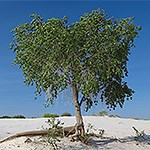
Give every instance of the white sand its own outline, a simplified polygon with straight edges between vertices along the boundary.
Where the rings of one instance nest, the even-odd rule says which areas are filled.
[[[90,146],[85,145],[79,142],[70,142],[68,138],[63,138],[61,142],[57,145],[59,145],[59,149],[66,150],[89,150],[124,150],[150,150],[150,121],[148,120],[137,120],[129,119],[117,118],[103,117],[89,116],[85,116],[84,119],[85,127],[87,127],[88,123],[94,124],[94,128],[104,129],[105,131],[104,137],[116,138],[120,139],[122,142],[110,140],[111,139],[102,139],[94,138],[93,141],[92,145]],[[37,130],[48,127],[46,122],[45,124],[46,119],[41,118],[37,119],[0,119],[0,140],[2,140],[11,135],[22,132],[27,131]],[[25,142],[28,137],[27,137],[20,137],[0,144],[0,150],[51,150],[52,148],[47,143],[43,142],[42,143],[42,138],[38,137],[29,137],[29,138],[33,141],[29,143],[25,143]],[[132,128],[133,126],[139,130],[140,131],[144,130],[147,136],[144,137],[148,140],[140,142],[135,141],[133,137],[134,135],[135,137],[135,132]],[[75,117],[60,117],[61,122],[64,122],[64,126],[68,126],[76,124],[75,123]]]

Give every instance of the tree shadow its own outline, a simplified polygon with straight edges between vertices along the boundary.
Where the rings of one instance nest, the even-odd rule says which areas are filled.
[[[150,135],[146,135],[142,136],[130,136],[120,139],[121,142],[137,142],[145,144],[150,144]]]
[[[91,139],[88,144],[85,144],[81,142],[76,142],[78,143],[74,142],[65,143],[62,145],[61,143],[59,149],[63,150],[66,149],[75,150],[79,149],[82,150],[99,149],[100,147],[102,148],[106,147],[104,148],[108,149],[110,148],[107,148],[107,144],[111,143],[117,140],[113,139],[104,139],[94,138],[96,139]]]
[[[115,142],[119,143],[123,143],[127,144],[129,143],[131,144],[132,142],[136,144],[137,145],[145,146],[146,144],[150,145],[150,135],[145,135],[144,138],[136,140],[138,139],[134,138],[137,136],[130,136],[123,138],[116,138],[110,137],[98,138],[94,138],[91,140],[89,145],[84,144],[82,143],[78,143],[78,144],[73,142],[73,143],[64,144],[64,148],[61,146],[60,145],[60,149],[67,149],[74,150],[78,149],[83,150],[98,149],[103,149],[108,150],[106,149],[111,149],[110,145],[108,145],[112,143],[116,144]]]
[[[101,139],[92,140],[92,146],[95,146],[93,147],[98,148],[99,146],[103,147],[109,144],[114,142],[127,143],[133,142],[137,144],[137,145],[139,144],[143,145],[143,144],[145,145],[146,144],[150,145],[150,135],[145,135],[144,137],[130,136],[123,138],[111,138],[107,137],[106,139],[105,136],[103,140],[103,138]]]
[[[92,140],[92,146],[96,148],[100,147],[98,146],[104,147],[104,146],[114,142],[118,140],[114,138],[115,139],[107,139],[103,138],[105,139],[100,139],[94,140],[96,139]]]

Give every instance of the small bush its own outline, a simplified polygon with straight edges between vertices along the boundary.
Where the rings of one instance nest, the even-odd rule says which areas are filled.
[[[16,115],[11,118],[19,118],[17,119],[21,118],[19,119],[25,119],[25,116],[21,115]]]
[[[35,119],[37,117],[32,116],[31,119]]]
[[[108,115],[108,112],[104,110],[103,110],[99,112],[98,115],[99,116],[104,116]]]
[[[110,115],[108,116],[110,117],[121,118],[119,115],[112,115],[114,114]]]
[[[56,118],[52,118],[48,119],[47,123],[49,124],[48,133],[45,137],[45,141],[49,143],[53,148],[54,150],[58,150],[58,145],[56,144],[62,140],[59,139],[63,137],[63,132],[62,127],[63,123],[59,122],[61,121],[56,119]]]
[[[96,114],[92,113],[91,116],[96,116]]]
[[[6,116],[1,116],[0,118],[3,119],[7,119],[12,117],[8,116],[4,115]]]
[[[131,117],[129,117],[129,119],[137,120],[141,120],[139,118]]]
[[[101,138],[104,136],[105,130],[101,129],[97,129],[93,127],[95,126],[90,123],[88,123],[87,130],[86,129],[86,134],[88,137],[95,136]],[[98,134],[97,135],[97,133],[98,133]]]
[[[0,117],[1,119],[5,119],[16,118],[19,118],[24,119],[26,117],[22,115],[9,116],[5,115]]]
[[[64,116],[73,116],[68,112],[64,112],[61,116],[63,117]]]
[[[55,114],[45,114],[41,117],[44,118],[55,118],[60,116],[56,114]]]

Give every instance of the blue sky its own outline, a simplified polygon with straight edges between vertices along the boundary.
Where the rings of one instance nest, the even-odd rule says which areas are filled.
[[[59,18],[66,16],[69,18],[69,23],[78,21],[80,16],[85,12],[90,12],[93,10],[100,8],[105,10],[111,18],[113,15],[115,19],[130,17],[135,17],[135,24],[142,26],[142,30],[139,34],[140,38],[136,39],[135,42],[136,48],[132,49],[128,64],[129,76],[127,79],[129,86],[136,90],[132,101],[126,101],[124,106],[122,109],[118,107],[115,111],[108,112],[111,114],[117,114],[124,117],[130,117],[128,116],[150,119],[150,75],[150,53],[149,49],[150,41],[149,35],[150,37],[150,1],[31,1],[21,1],[23,2],[15,1],[0,1],[0,116],[5,115],[13,115],[22,114],[28,117],[34,116],[38,117],[46,113],[56,113],[61,114],[66,111],[74,114],[74,108],[71,95],[69,91],[60,94],[59,98],[55,101],[55,105],[47,108],[44,107],[45,98],[44,94],[36,100],[34,100],[34,93],[35,87],[30,87],[24,86],[23,79],[23,75],[21,70],[19,70],[17,66],[12,66],[12,62],[15,56],[13,52],[9,50],[9,45],[12,41],[12,35],[11,30],[18,25],[31,21],[30,14],[34,13],[38,14],[46,20],[46,19],[54,17]],[[99,103],[99,105],[93,107],[87,114],[84,110],[82,111],[83,115],[89,115],[93,113],[97,114],[100,111],[106,108],[104,104]]]

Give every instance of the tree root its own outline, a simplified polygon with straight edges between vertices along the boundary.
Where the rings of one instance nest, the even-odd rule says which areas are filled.
[[[0,143],[2,143],[6,141],[12,140],[16,138],[28,136],[43,136],[47,135],[49,130],[47,129],[45,130],[43,130],[31,131],[18,133],[9,137],[5,138],[5,139],[0,141]],[[68,137],[70,135],[75,133],[75,126],[72,126],[68,127],[59,127],[62,128],[63,136],[64,138],[65,136]]]
[[[16,134],[6,138],[6,139],[0,141],[0,143],[2,143],[6,141],[13,140],[13,139],[25,136],[43,136],[47,134],[48,132],[48,130],[39,130],[37,131],[31,131],[19,133]]]
[[[62,128],[63,136],[63,137],[67,137],[72,138],[69,140],[73,142],[76,141],[80,141],[85,144],[87,145],[91,145],[91,137],[94,137],[99,138],[112,140],[116,141],[120,141],[119,139],[115,138],[106,137],[102,137],[94,133],[91,133],[86,135],[86,134],[83,136],[79,134],[76,132],[77,128],[77,125],[73,125],[75,126],[63,127],[59,127]],[[0,144],[7,141],[15,139],[21,137],[26,137],[30,136],[28,137],[39,136],[46,136],[48,134],[49,130],[50,129],[45,129],[47,130],[41,130],[31,131],[18,133],[9,137],[5,138],[5,139],[0,141]]]
[[[89,141],[92,139],[89,137],[93,137],[102,138],[98,135],[93,133],[91,133],[87,135],[85,134],[86,135],[81,135],[80,130],[80,128],[83,126],[77,126],[77,124],[73,125],[75,126],[63,127],[61,126],[58,128],[62,129],[63,137],[68,137],[71,139],[69,140],[73,142],[76,141],[80,141],[85,144],[89,144]],[[45,129],[47,130],[43,130],[31,131],[18,133],[9,137],[5,138],[5,139],[0,141],[0,143],[2,143],[6,141],[12,140],[20,137],[31,136],[29,137],[36,136],[46,136],[48,134],[49,130],[50,129]]]

